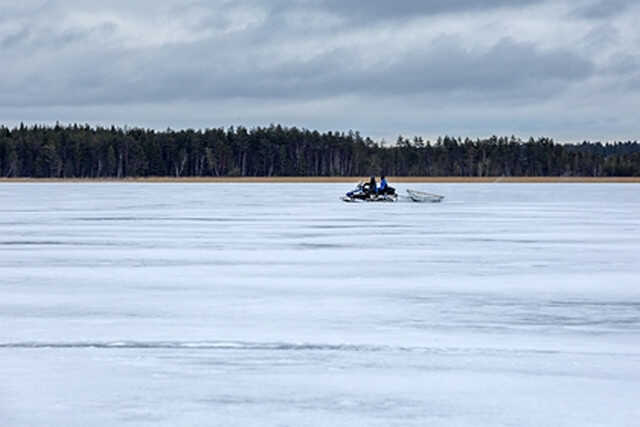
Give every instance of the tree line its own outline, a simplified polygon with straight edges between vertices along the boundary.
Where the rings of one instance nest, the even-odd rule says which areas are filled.
[[[497,176],[582,176],[597,177],[620,176],[640,176],[640,146],[639,142],[560,144],[549,138],[522,140],[515,137],[492,137],[484,139],[464,139],[446,136],[433,141],[426,141],[419,137],[409,139],[400,136],[393,145],[363,137],[357,132],[321,132],[276,125],[253,128],[236,127],[199,130],[161,131],[136,128],[130,129],[81,126],[20,126],[15,128],[0,127],[0,177],[110,178],[166,176],[180,177],[229,176],[367,176],[373,174],[383,174],[395,176],[447,176],[470,177]]]

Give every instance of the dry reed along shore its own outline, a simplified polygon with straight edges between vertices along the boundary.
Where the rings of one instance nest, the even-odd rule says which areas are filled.
[[[12,183],[17,182],[31,183],[48,182],[123,182],[156,183],[351,183],[359,181],[368,181],[369,177],[143,177],[139,178],[123,178],[119,179],[107,178],[0,178],[0,182]],[[388,177],[390,182],[403,183],[640,183],[640,177],[500,177]]]

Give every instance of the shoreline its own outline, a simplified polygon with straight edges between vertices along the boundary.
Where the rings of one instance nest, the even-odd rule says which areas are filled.
[[[186,177],[182,178],[172,177],[141,177],[139,178],[12,178],[0,178],[0,183],[355,183],[359,181],[368,181],[370,177]],[[394,177],[388,176],[389,183],[640,183],[640,177]]]

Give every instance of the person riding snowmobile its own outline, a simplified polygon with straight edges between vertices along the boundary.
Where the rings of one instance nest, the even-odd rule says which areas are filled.
[[[375,176],[371,176],[370,178],[369,187],[369,193],[372,195],[374,195],[378,193],[377,185],[376,181]]]
[[[381,181],[380,186],[377,191],[378,193],[383,195],[386,194],[395,194],[395,189],[389,186],[386,179],[386,176],[382,175],[381,177]]]

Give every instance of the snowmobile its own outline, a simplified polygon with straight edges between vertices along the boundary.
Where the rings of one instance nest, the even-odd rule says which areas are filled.
[[[395,191],[380,193],[376,193],[375,190],[371,192],[370,184],[359,182],[355,189],[345,194],[341,199],[346,202],[395,202],[398,197]]]

